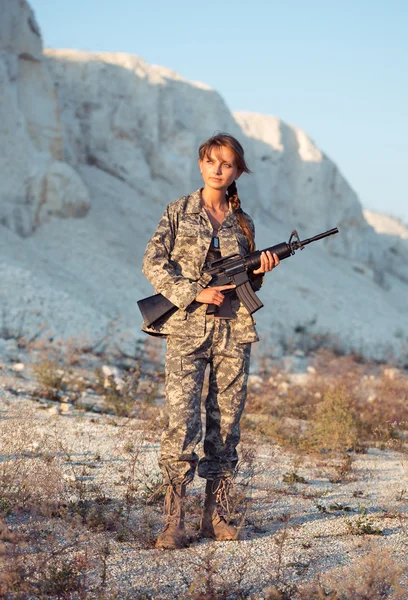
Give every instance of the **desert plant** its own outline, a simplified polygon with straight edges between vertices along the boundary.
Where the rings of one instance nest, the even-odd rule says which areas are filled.
[[[63,379],[64,375],[64,371],[59,363],[49,359],[45,359],[33,365],[33,371],[41,387],[43,392],[46,392],[48,397],[53,398],[59,398],[60,393],[64,388]]]
[[[344,452],[354,447],[357,440],[357,428],[352,406],[352,400],[345,390],[341,388],[335,391],[327,391],[321,403],[317,405],[315,414],[312,419],[312,426],[308,435],[307,443],[313,448],[317,450],[329,452]]]
[[[348,533],[352,535],[382,535],[383,531],[375,525],[373,517],[367,514],[367,509],[363,507],[360,509],[360,513],[356,518],[352,519],[350,518],[346,519],[346,524]]]
[[[296,596],[296,600],[385,600],[389,599],[400,600],[407,598],[407,589],[402,587],[400,582],[403,571],[403,567],[395,561],[390,552],[384,549],[370,547],[364,556],[358,558],[353,564],[321,577],[319,581],[301,587]]]
[[[99,385],[108,409],[118,416],[130,417],[133,413],[136,400],[136,395],[141,373],[140,368],[131,369],[123,375],[123,381],[119,384],[114,375],[105,376],[99,367],[95,372]]]

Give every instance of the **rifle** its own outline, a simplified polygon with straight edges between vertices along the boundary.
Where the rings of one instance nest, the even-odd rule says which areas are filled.
[[[296,249],[303,250],[305,246],[313,242],[338,233],[338,227],[301,241],[296,230],[292,231],[288,242],[283,242],[259,251],[254,252],[242,257],[238,254],[233,254],[211,262],[209,266],[204,268],[202,272],[212,275],[212,279],[209,284],[210,287],[233,284],[237,287],[231,290],[235,292],[250,314],[252,314],[264,306],[253,290],[247,272],[255,270],[261,265],[260,253],[270,251],[272,255],[276,253],[280,261],[295,254]],[[145,324],[149,327],[161,319],[174,313],[178,308],[160,293],[138,301],[137,303],[144,319]],[[207,312],[217,313],[218,307],[210,304]]]

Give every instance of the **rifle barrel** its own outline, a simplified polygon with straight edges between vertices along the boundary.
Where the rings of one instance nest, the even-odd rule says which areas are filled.
[[[301,241],[301,245],[306,245],[310,243],[338,233],[338,228],[336,227],[334,228],[329,230],[323,233],[317,235],[313,237]]]

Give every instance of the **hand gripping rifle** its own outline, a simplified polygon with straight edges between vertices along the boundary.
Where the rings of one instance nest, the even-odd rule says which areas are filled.
[[[203,272],[213,275],[208,287],[235,284],[236,288],[230,290],[236,292],[240,300],[251,315],[264,306],[253,290],[248,275],[249,271],[257,270],[261,263],[261,252],[270,251],[272,255],[276,253],[280,260],[287,258],[295,254],[298,249],[302,250],[307,245],[313,242],[338,233],[338,227],[301,241],[296,230],[292,231],[288,242],[283,242],[262,250],[256,251],[243,257],[238,254],[230,255],[214,261],[207,267],[203,268]],[[178,308],[160,293],[141,300],[137,303],[147,326],[151,326],[161,319],[175,312]],[[214,305],[209,305],[209,312],[216,313],[218,308]]]

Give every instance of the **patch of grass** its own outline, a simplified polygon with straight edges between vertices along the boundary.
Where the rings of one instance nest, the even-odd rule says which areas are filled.
[[[76,592],[85,592],[84,586],[85,582],[84,574],[86,562],[85,555],[81,555],[65,560],[59,560],[55,563],[48,565],[43,574],[43,580],[39,583],[38,587],[40,594],[48,596],[66,597]]]
[[[59,399],[60,393],[64,391],[65,387],[63,382],[64,376],[64,371],[59,363],[49,359],[45,359],[33,365],[33,371],[44,393],[51,399]]]
[[[352,535],[383,535],[383,530],[376,526],[373,517],[367,514],[366,508],[361,508],[360,513],[357,518],[351,519],[346,519],[346,524],[348,533]]]
[[[288,472],[283,475],[283,482],[288,483],[292,485],[296,483],[307,484],[308,484],[308,481],[303,477],[299,475],[294,471],[290,472]]]
[[[328,480],[332,483],[340,483],[345,481],[350,478],[350,474],[352,470],[352,464],[353,460],[352,455],[347,452],[342,455],[342,458],[339,463],[334,466],[334,475]]]

